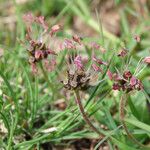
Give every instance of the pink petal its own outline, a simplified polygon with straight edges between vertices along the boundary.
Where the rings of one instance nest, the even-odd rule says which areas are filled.
[[[121,50],[118,54],[119,57],[125,57],[127,55],[127,51],[123,49],[124,50]]]
[[[111,71],[108,69],[107,74],[110,80],[114,79],[113,78],[113,75]]]
[[[137,84],[137,80],[136,77],[132,76],[130,80],[130,84],[131,86],[135,86]]]
[[[23,14],[23,19],[25,23],[33,24],[31,23],[33,23],[35,18],[34,17],[32,13],[28,13],[24,15]]]
[[[57,32],[61,29],[61,25],[55,25],[51,28],[50,35],[53,36],[53,34]]]
[[[98,66],[96,64],[92,64],[92,68],[96,71],[98,72],[102,72],[102,69]]]
[[[148,57],[145,57],[143,61],[146,63],[150,64],[150,56],[146,56]]]
[[[124,72],[123,77],[126,79],[133,77],[132,76],[131,72],[128,70]]]
[[[74,60],[74,62],[76,66],[78,69],[82,69],[83,67],[82,60],[81,56],[78,55]]]
[[[40,50],[36,50],[35,53],[35,58],[37,59],[42,58],[43,54],[44,53]]]
[[[75,35],[71,38],[73,38],[73,40],[81,45],[81,38],[77,35]]]
[[[98,63],[99,64],[109,65],[105,62],[104,62],[100,59],[96,58],[96,56],[93,56],[92,60],[93,58],[93,62],[94,61]]]
[[[91,45],[91,47],[98,50],[100,47],[100,45],[95,42],[92,42]]]
[[[75,47],[72,41],[68,39],[65,39],[65,40],[64,44],[65,48],[70,49],[75,49]]]
[[[120,86],[116,83],[114,83],[112,89],[115,90],[120,90]]]
[[[138,35],[134,35],[134,39],[137,40],[135,41],[139,43],[141,40],[140,36]]]
[[[40,17],[36,17],[36,22],[40,24],[45,30],[46,32],[48,30],[48,26],[45,21],[44,18],[44,16],[38,16]]]

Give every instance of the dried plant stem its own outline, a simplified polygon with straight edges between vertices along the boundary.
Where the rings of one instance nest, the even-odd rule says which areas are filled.
[[[106,136],[98,130],[91,122],[86,114],[82,105],[79,93],[79,91],[75,91],[76,101],[77,104],[79,108],[81,113],[84,120],[91,128],[91,129],[97,133],[102,136]]]
[[[120,115],[120,119],[122,123],[122,125],[127,135],[133,142],[141,147],[147,148],[147,147],[139,142],[129,131],[124,120],[125,116],[125,111],[124,111],[127,101],[127,96],[128,95],[124,94],[121,96],[119,109]]]

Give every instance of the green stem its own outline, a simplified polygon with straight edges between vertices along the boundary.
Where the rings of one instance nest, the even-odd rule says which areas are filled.
[[[12,122],[12,126],[10,130],[10,135],[8,140],[8,144],[6,148],[6,150],[12,150],[12,146],[13,138],[17,125],[19,117],[17,112],[15,115],[16,116],[14,121]]]
[[[120,119],[124,129],[127,135],[133,142],[141,147],[146,148],[147,148],[147,147],[139,142],[129,131],[126,125],[125,120],[125,114],[124,110],[127,102],[127,95],[122,94],[124,95],[121,96],[119,108]]]
[[[91,128],[91,129],[97,133],[102,136],[106,136],[98,130],[91,122],[87,116],[82,105],[79,93],[80,92],[75,90],[76,102],[79,108],[81,113],[84,120]]]

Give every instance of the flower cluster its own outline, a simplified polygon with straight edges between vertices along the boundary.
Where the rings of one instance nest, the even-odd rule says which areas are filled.
[[[73,90],[79,89],[83,90],[89,88],[87,87],[93,86],[100,82],[99,78],[101,74],[102,76],[104,67],[109,65],[101,59],[97,57],[97,53],[95,53],[95,49],[96,51],[100,50],[102,54],[107,51],[95,42],[91,43],[92,56],[88,57],[82,54],[81,50],[86,49],[87,45],[83,42],[82,38],[77,35],[73,35],[70,39],[66,38],[59,46],[61,50],[67,50],[66,62],[67,66],[66,73],[66,78],[63,78],[61,81],[66,89]],[[36,64],[42,61],[47,69],[47,70],[51,71],[55,68],[56,62],[56,58],[57,54],[56,51],[51,49],[51,39],[55,34],[57,32],[61,29],[61,25],[55,25],[49,29],[49,28],[45,21],[43,16],[36,17],[29,13],[23,17],[25,23],[27,28],[26,41],[21,43],[23,43],[28,51],[29,55],[29,63],[31,64],[33,72],[37,72]],[[140,80],[133,74],[128,70],[127,70],[122,73],[116,72],[118,73],[111,73],[109,69],[107,73],[109,78],[114,82],[113,87],[114,90],[121,90],[129,92],[133,90],[140,90],[144,88]],[[119,52],[117,56],[123,58],[127,56],[127,50],[124,48]],[[142,61],[149,64],[150,62],[150,57],[147,57]],[[52,57],[49,61],[48,57]]]
[[[111,70],[108,70],[107,75],[109,76],[110,80],[114,81],[113,85],[112,89],[113,87],[113,90],[117,90],[119,91],[123,90],[124,91],[129,92],[133,90],[141,90],[143,89],[143,85],[141,81],[136,77],[133,75],[132,74],[129,70],[123,72],[123,75],[122,75],[118,73],[114,73],[114,74],[109,71]]]
[[[67,72],[66,70],[67,78],[64,80],[62,80],[62,84],[63,83],[65,88],[69,90],[74,90],[78,89],[83,90],[87,89],[88,87],[96,85],[99,81],[99,74],[101,74],[103,73],[103,69],[101,68],[102,64],[103,66],[107,66],[107,63],[98,58],[94,55],[93,54],[92,58],[87,58],[81,55],[79,50],[77,47],[80,45],[84,46],[84,44],[79,36],[76,35],[71,38],[73,39],[65,39],[64,43],[60,46],[63,48],[67,49],[68,51],[67,67]]]
[[[46,68],[47,70],[52,71],[54,68],[56,64],[55,58],[56,52],[50,48],[50,41],[52,36],[59,30],[60,30],[60,25],[55,25],[50,29],[49,30],[48,26],[45,21],[43,16],[36,17],[34,16],[30,13],[24,15],[23,18],[26,25],[27,33],[25,42],[21,42],[26,46],[27,51],[28,49],[29,57],[29,63],[31,64],[32,70],[35,74],[37,71],[37,69],[36,64],[41,61],[43,60]],[[48,57],[49,56],[51,56],[51,60],[49,62]]]

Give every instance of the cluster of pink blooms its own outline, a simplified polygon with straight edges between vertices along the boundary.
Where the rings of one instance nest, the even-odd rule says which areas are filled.
[[[106,50],[102,48],[101,47],[100,45],[94,42],[91,44],[92,52],[92,57],[90,58],[84,58],[80,53],[80,49],[79,51],[78,46],[86,47],[86,46],[82,40],[82,38],[76,35],[72,36],[72,38],[68,39],[64,39],[63,43],[60,44],[60,49],[63,50],[68,50],[66,61],[67,65],[67,72],[66,70],[67,75],[67,79],[61,81],[64,85],[64,87],[70,90],[81,89],[85,89],[90,86],[95,85],[99,82],[99,74],[103,74],[103,67],[108,66],[107,62],[105,62],[99,58],[97,57],[95,52],[92,51],[101,49],[102,54],[103,52],[104,54]],[[55,34],[57,32],[61,29],[61,25],[55,25],[51,28],[49,29],[47,24],[46,24],[43,16],[36,17],[31,14],[32,13],[27,13],[29,14],[23,16],[23,18],[27,28],[26,29],[27,31],[26,38],[25,42],[21,42],[26,46],[27,51],[28,49],[29,57],[29,62],[32,66],[32,70],[34,73],[38,71],[36,66],[38,62],[42,61],[47,69],[51,71],[55,68],[56,64],[56,59],[57,55],[55,51],[56,50],[52,50],[50,45],[51,39]],[[109,77],[114,83],[113,86],[114,91],[115,90],[121,90],[129,92],[130,91],[135,90],[139,90],[143,89],[143,86],[140,80],[136,77],[128,70],[123,72],[122,74],[118,73],[111,73],[109,69],[107,73]],[[128,54],[126,49],[122,49],[119,53],[118,56],[120,57],[124,57]],[[146,57],[143,61],[146,63],[150,64],[150,57]],[[136,37],[136,40],[140,41],[140,39]],[[34,30],[37,29],[37,32]],[[50,57],[50,60],[47,58]]]
[[[60,30],[60,25],[55,25],[50,29],[49,30],[48,26],[45,21],[43,16],[36,17],[34,16],[30,13],[27,14],[22,17],[26,25],[26,29],[27,31],[26,36],[26,40],[21,42],[25,45],[27,50],[28,50],[29,56],[29,63],[31,64],[32,70],[35,74],[37,72],[37,68],[36,66],[38,62],[43,61],[44,61],[44,64],[47,70],[52,71],[55,67],[56,63],[55,58],[56,54],[55,51],[50,48],[50,40],[52,36],[54,36],[55,33]],[[52,57],[51,58],[49,61],[48,56]]]
[[[82,38],[80,38],[80,37],[76,35],[71,38],[73,39],[65,39],[61,46],[62,50],[63,48],[68,50],[67,57],[68,55],[67,64],[67,79],[61,81],[64,85],[64,87],[70,90],[80,89],[83,90],[88,88],[88,87],[96,85],[98,83],[99,75],[103,73],[103,66],[107,66],[107,63],[98,58],[94,55],[90,58],[83,57],[80,53],[78,46],[83,46],[84,48],[85,44],[82,42]],[[93,47],[93,44],[92,45]],[[98,47],[98,44],[97,45]]]
[[[133,90],[141,90],[143,89],[143,85],[141,81],[128,70],[127,70],[122,73],[116,72],[118,73],[112,73],[109,69],[107,73],[107,74],[110,80],[112,80],[114,82],[113,85],[112,89],[115,90],[121,91],[122,90],[128,92],[132,91]],[[127,56],[127,50],[125,49],[123,49],[119,52],[118,57],[123,57]],[[148,57],[150,56],[146,57],[143,59],[143,63],[144,62],[148,64],[150,64],[150,57]]]
[[[111,70],[108,70],[107,75],[109,76],[110,80],[114,81],[113,86],[113,90],[120,90],[118,91],[122,90],[128,92],[132,91],[133,90],[141,90],[143,89],[143,85],[141,81],[133,75],[132,74],[129,70],[123,72],[123,75],[122,75],[118,73],[114,73],[114,74],[109,71]]]

